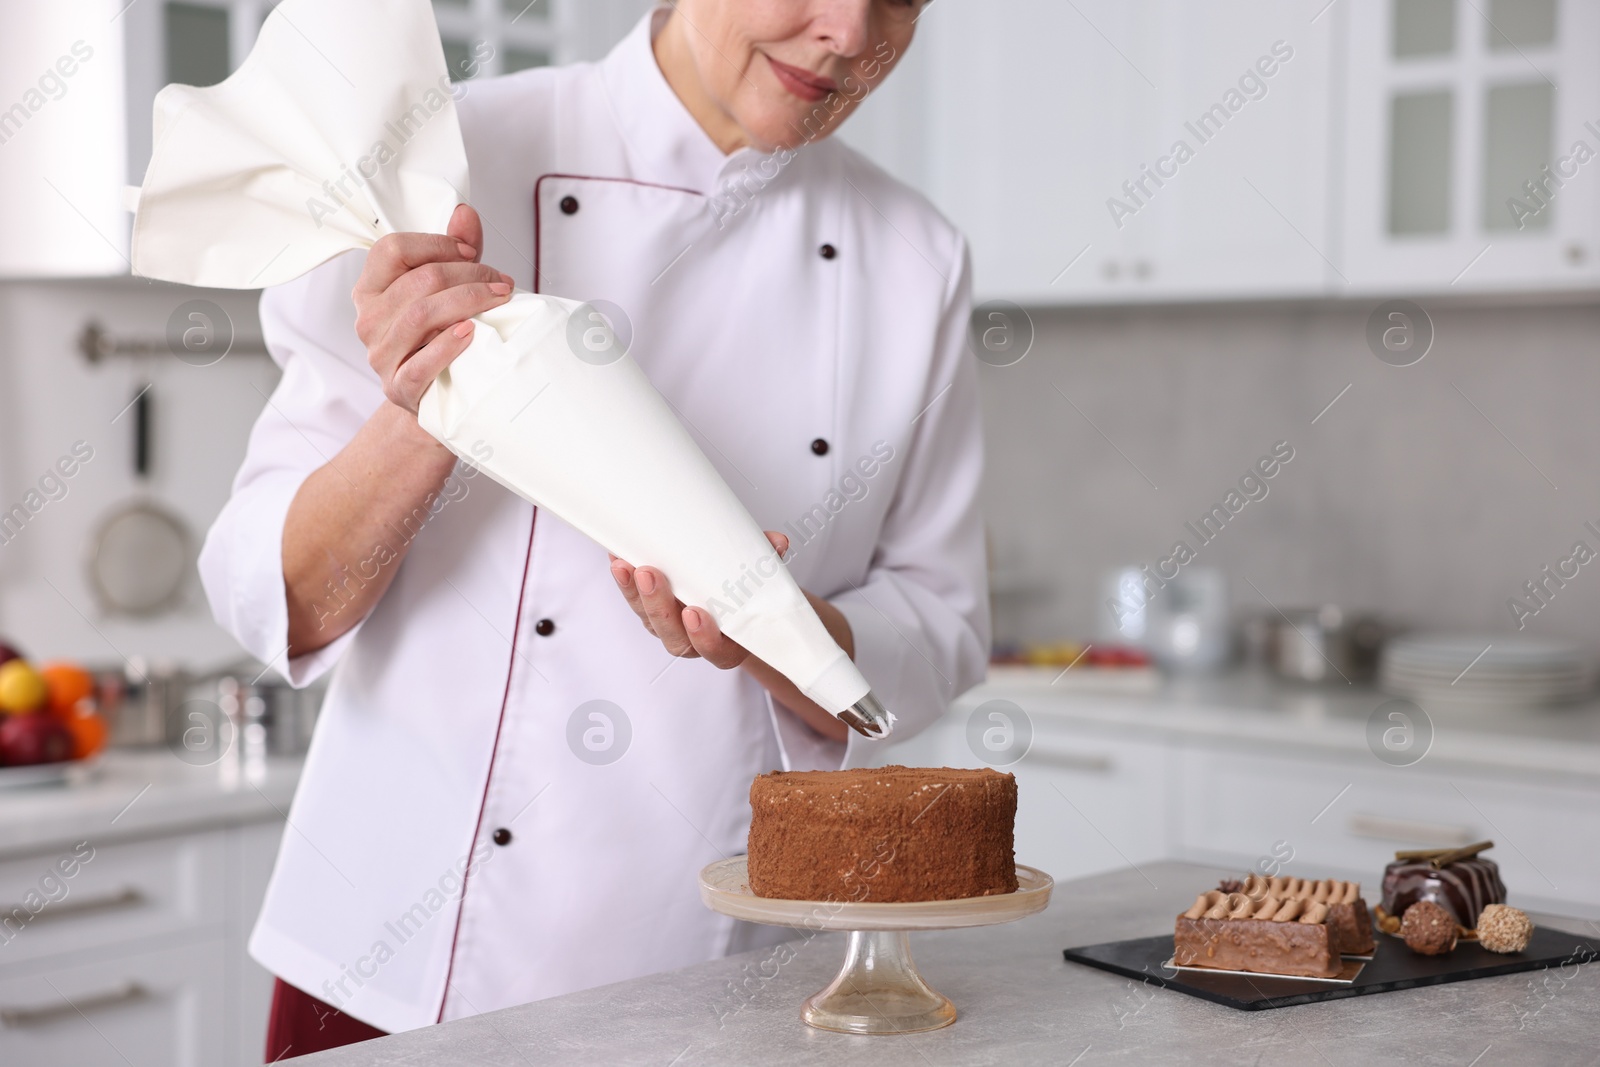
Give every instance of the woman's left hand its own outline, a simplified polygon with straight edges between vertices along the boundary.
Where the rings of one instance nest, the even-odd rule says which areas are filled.
[[[703,608],[686,606],[675,596],[665,575],[653,567],[635,567],[615,556],[611,556],[611,572],[627,601],[646,628],[660,640],[670,655],[683,658],[701,658],[723,670],[740,666],[750,654],[742,645],[723,634],[711,612]],[[781,533],[767,531],[766,536],[781,558],[788,551],[789,539]]]

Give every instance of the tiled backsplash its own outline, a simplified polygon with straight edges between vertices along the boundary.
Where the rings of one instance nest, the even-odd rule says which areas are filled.
[[[1516,632],[1518,621],[1506,602],[1519,595],[1536,615],[1523,613],[1524,632],[1594,642],[1600,631],[1600,568],[1567,564],[1564,587],[1545,578],[1581,541],[1600,554],[1600,537],[1583,525],[1600,522],[1600,306],[1430,306],[1437,339],[1422,362],[1404,368],[1381,363],[1366,346],[1366,324],[1375,304],[1137,308],[1033,312],[1037,338],[1029,355],[1013,367],[982,367],[988,443],[987,515],[996,564],[1006,576],[1036,590],[1003,592],[996,603],[996,637],[1010,641],[1093,635],[1106,612],[1098,580],[1109,567],[1162,560],[1181,539],[1196,549],[1195,566],[1216,565],[1228,575],[1237,609],[1271,610],[1245,579],[1280,608],[1329,602],[1381,611],[1427,627]],[[1207,544],[1188,531],[1280,440],[1295,449],[1262,498],[1245,503]],[[1545,580],[1546,607],[1526,596],[1524,582]]]
[[[1382,611],[1419,625],[1515,632],[1509,598],[1525,599],[1525,632],[1592,640],[1600,630],[1600,568],[1571,563],[1575,541],[1600,552],[1600,477],[1600,306],[1429,307],[1438,337],[1422,362],[1401,369],[1381,362],[1365,347],[1369,306],[1321,304],[1033,311],[1037,337],[1028,356],[1013,367],[981,367],[988,437],[987,512],[995,561],[1008,582],[995,607],[1000,640],[1038,640],[1095,634],[1106,609],[1099,593],[1102,572],[1127,563],[1156,565],[1182,539],[1195,550],[1194,564],[1221,567],[1240,610],[1270,610],[1248,581],[1280,608],[1330,602]],[[0,493],[9,509],[76,440],[89,442],[95,455],[0,553],[0,629],[37,654],[115,661],[120,651],[208,665],[231,657],[236,646],[212,624],[195,580],[183,610],[152,623],[101,616],[83,578],[83,548],[97,520],[117,502],[152,495],[185,516],[199,537],[225,499],[249,429],[277,375],[268,359],[235,355],[204,369],[166,357],[88,365],[75,351],[76,334],[91,314],[115,335],[160,338],[170,313],[194,291],[125,281],[0,284]],[[115,418],[143,380],[156,383],[155,465],[147,485],[131,475],[129,415]],[[208,294],[227,309],[243,338],[257,336],[254,294]],[[1294,452],[1271,479],[1240,483],[1281,441]],[[1193,532],[1217,503],[1237,509],[1204,544]],[[1529,581],[1544,581],[1546,607],[1526,596]],[[1542,571],[1573,573],[1559,586]]]

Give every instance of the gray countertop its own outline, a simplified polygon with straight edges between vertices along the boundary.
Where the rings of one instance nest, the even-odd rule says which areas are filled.
[[[91,767],[72,766],[68,782],[0,790],[0,859],[54,849],[77,842],[92,831],[97,844],[118,840],[204,830],[215,826],[285,818],[301,772],[300,758],[272,758],[251,775],[236,762],[191,766],[165,748],[139,750],[111,749]]]
[[[913,953],[925,978],[958,1006],[958,1022],[941,1031],[897,1037],[855,1037],[812,1030],[799,1021],[800,1002],[829,982],[843,958],[843,935],[819,935],[765,981],[757,977],[770,949],[559,997],[308,1057],[307,1065],[518,1065],[586,1063],[655,1065],[850,1064],[921,1067],[937,1064],[1212,1064],[1305,1063],[1309,1064],[1568,1065],[1600,1063],[1600,971],[1592,964],[1259,1012],[1239,1011],[1063,961],[1062,948],[1160,933],[1198,887],[1230,872],[1185,863],[1163,862],[1058,884],[1048,911],[1008,926],[912,934]],[[1550,924],[1595,936],[1600,930],[1571,919]]]
[[[1268,747],[1279,751],[1294,748],[1367,757],[1367,720],[1396,697],[1365,685],[1312,686],[1284,681],[1257,671],[1241,670],[1210,676],[1164,678],[1149,691],[1110,693],[1070,683],[1055,669],[991,667],[988,681],[960,697],[950,713],[962,719],[985,700],[1006,699],[1019,704],[1040,727],[1056,723],[1084,728]],[[1544,780],[1556,776],[1589,786],[1600,780],[1600,699],[1555,706],[1477,706],[1429,701],[1419,710],[1429,720],[1433,743],[1426,757],[1430,766],[1477,768]]]

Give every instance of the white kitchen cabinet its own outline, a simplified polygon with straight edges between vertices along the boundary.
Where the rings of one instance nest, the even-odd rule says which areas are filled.
[[[971,239],[978,299],[1002,298],[1024,303],[1109,302],[1318,293],[1329,285],[1327,190],[1333,20],[1310,21],[1300,6],[1265,0],[1198,5],[1177,0],[1109,0],[1064,4],[1048,0],[1001,0],[992,4],[946,4],[928,10],[912,54],[922,65],[899,72],[844,130],[844,137],[908,181],[923,188]],[[987,72],[989,76],[947,77],[947,71]],[[909,148],[903,130],[917,131]]]
[[[1600,121],[1600,7],[1589,0],[1351,0],[1333,13],[1347,26],[1349,76],[1344,79],[1346,142],[1340,179],[1344,192],[1341,259],[1353,290],[1382,293],[1591,288],[1600,278]]]
[[[1018,812],[1015,827],[1016,861],[1045,871],[1059,881],[1155,860],[1170,855],[1168,804],[1169,753],[1163,745],[1095,731],[1066,728],[1029,706],[1027,695],[1017,695],[1014,700],[1027,714],[1035,734],[1025,756],[1016,762],[995,768],[1015,775],[1018,783]],[[975,753],[968,739],[970,708],[945,717],[915,738],[887,746],[875,762],[923,766],[983,767],[989,765]],[[980,730],[991,721],[980,715]]]
[[[1600,6],[1586,0],[1226,0],[1201,5],[1188,0],[996,0],[932,5],[921,20],[911,60],[841,135],[929,196],[971,239],[976,296],[1035,305],[1572,289],[1600,284],[1600,70]]]
[[[1600,894],[1600,789],[1501,778],[1429,766],[1388,767],[1371,760],[1299,757],[1250,749],[1191,746],[1184,750],[1177,782],[1186,800],[1177,810],[1182,858],[1239,866],[1242,871],[1276,863],[1288,874],[1312,878],[1327,868],[1360,877],[1375,903],[1383,869],[1397,849],[1453,846],[1489,839],[1514,903],[1561,912],[1593,909]]]
[[[0,862],[0,1061],[6,1064],[255,1064],[260,1063],[273,978],[247,955],[246,944],[265,891],[285,824],[271,819],[201,832],[98,845],[66,846]]]
[[[21,1065],[69,1064],[75,1067],[204,1067],[229,1061],[224,1016],[224,971],[220,939],[122,955],[108,954],[91,962],[70,963],[24,975],[0,977],[0,1062]]]

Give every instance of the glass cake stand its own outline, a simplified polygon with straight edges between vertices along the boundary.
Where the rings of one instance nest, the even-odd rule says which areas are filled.
[[[1017,865],[1018,891],[1009,894],[940,901],[897,903],[788,900],[755,896],[748,886],[747,857],[740,856],[710,864],[700,872],[701,899],[712,910],[744,921],[819,931],[844,931],[850,934],[842,970],[827,987],[804,1001],[802,1020],[814,1028],[853,1034],[902,1034],[938,1029],[956,1021],[955,1005],[924,982],[911,957],[909,931],[987,926],[1013,921],[1042,911],[1049,902],[1054,879],[1035,868]]]

